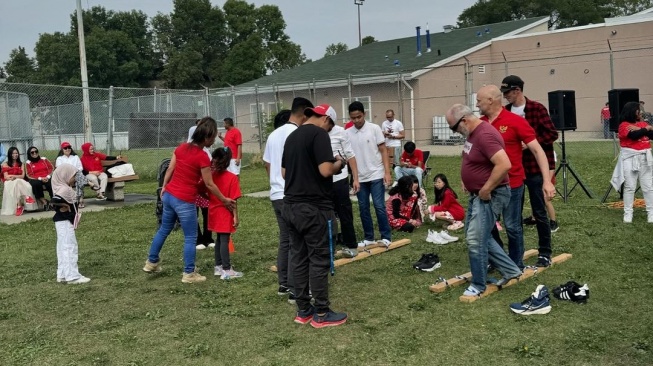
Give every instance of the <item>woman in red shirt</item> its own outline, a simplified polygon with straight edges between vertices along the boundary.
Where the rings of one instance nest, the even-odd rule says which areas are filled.
[[[20,159],[20,155],[19,150],[15,147],[10,147],[7,154],[7,159],[2,165],[2,175],[0,178],[4,184],[3,191],[2,207],[0,211],[0,215],[14,215],[19,216],[23,214],[24,208],[21,199],[26,203],[30,204],[35,202],[33,198],[32,188],[29,183],[24,180],[25,174],[23,164]]]
[[[35,146],[28,147],[28,154],[26,166],[26,175],[36,199],[39,200],[46,211],[48,208],[48,203],[44,196],[44,190],[46,190],[49,194],[51,200],[53,196],[53,191],[50,179],[54,169],[52,165],[48,159],[40,156],[39,151]]]
[[[618,135],[621,147],[620,158],[621,171],[624,179],[623,197],[624,205],[624,223],[632,223],[634,196],[638,178],[646,204],[647,218],[648,223],[653,223],[653,160],[650,140],[653,136],[653,127],[642,121],[639,102],[627,102],[623,108],[620,116],[622,121],[618,129]]]
[[[215,196],[224,203],[227,208],[234,209],[235,201],[224,196],[213,181],[210,168],[211,163],[203,147],[210,147],[214,142],[217,135],[217,125],[215,120],[209,117],[204,117],[198,124],[190,142],[181,144],[174,152],[164,178],[161,191],[161,197],[163,204],[162,220],[161,225],[152,242],[147,260],[143,269],[147,273],[161,272],[161,261],[159,255],[166,239],[179,218],[184,235],[184,246],[183,250],[184,262],[183,283],[192,283],[205,281],[206,277],[200,275],[195,268],[195,263],[197,232],[197,212],[195,206],[195,200],[198,193],[197,183],[201,177],[210,194]]]

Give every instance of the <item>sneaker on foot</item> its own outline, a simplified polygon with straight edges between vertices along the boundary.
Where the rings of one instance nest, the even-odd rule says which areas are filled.
[[[515,313],[522,315],[545,314],[549,313],[551,310],[549,299],[549,295],[547,287],[544,285],[538,285],[536,289],[529,298],[520,303],[514,303],[510,304],[510,309]]]
[[[215,247],[215,243],[213,242],[209,242],[211,243],[208,243],[207,247],[209,248],[213,248]]]
[[[202,250],[206,249],[206,245],[202,244],[198,244],[196,245],[195,246],[195,250]]]
[[[556,299],[572,301],[572,302],[585,303],[589,298],[589,288],[587,284],[585,284],[582,286],[574,281],[570,281],[565,284],[561,285],[553,289],[553,294]]]
[[[353,258],[357,256],[358,255],[358,251],[357,248],[343,248],[342,251],[342,256],[346,258]]]
[[[25,196],[25,203],[30,204],[36,203],[35,202],[35,200],[30,196]]]
[[[243,273],[242,272],[238,272],[231,268],[232,269],[224,270],[220,278],[223,280],[228,280],[234,278],[238,278],[243,277]]]
[[[513,277],[507,278],[509,277],[503,277],[497,281],[494,284],[500,287],[505,285],[509,282],[514,279],[519,279],[522,273],[521,273],[518,275]]]
[[[624,213],[623,220],[624,223],[632,223],[633,218],[633,214],[632,213],[628,214]]]
[[[367,246],[377,244],[377,241],[371,240],[365,240],[361,242],[360,242],[357,244],[358,248],[362,248],[363,249]]]
[[[337,326],[345,323],[347,319],[347,313],[339,313],[328,310],[327,312],[322,314],[314,313],[313,317],[311,321],[311,325],[315,328],[320,328],[332,326]]]
[[[79,277],[81,278],[65,282],[68,284],[82,284],[87,283],[91,281],[91,279],[83,276]]]
[[[214,276],[222,276],[222,275],[224,272],[223,268],[220,264],[220,266],[215,266],[214,269]]]
[[[538,260],[536,263],[536,267],[547,267],[551,266],[551,259],[548,257],[544,256],[540,256],[539,255]]]
[[[474,287],[474,286],[471,285],[464,291],[463,296],[479,296],[483,293]]]
[[[451,231],[455,231],[463,228],[464,227],[464,223],[461,221],[455,221],[452,224],[447,226],[447,230]]]
[[[182,283],[195,283],[202,282],[206,280],[206,277],[201,275],[197,272],[194,272],[190,273],[183,273],[182,278]]]
[[[161,272],[162,268],[161,265],[161,261],[160,259],[158,263],[153,263],[148,260],[146,260],[144,268],[143,266],[143,271],[147,272],[148,273],[156,273]]]
[[[434,270],[441,267],[441,263],[437,254],[427,254],[427,258],[416,268],[422,271],[429,272],[435,271]]]
[[[378,244],[380,244],[386,247],[386,248],[390,246],[393,243],[390,240],[386,239],[380,239],[382,240],[378,241]]]
[[[449,235],[448,231],[444,230],[442,230],[442,231],[438,233],[440,237],[448,241],[449,243],[458,241],[459,239],[460,238]]]
[[[558,231],[559,230],[559,226],[556,220],[550,220],[550,224],[551,232],[554,233]]]
[[[532,226],[530,225],[535,225],[537,224],[537,220],[532,216],[528,217],[523,219],[523,225],[527,225]]]
[[[310,323],[313,318],[315,314],[315,308],[311,305],[308,309],[304,310],[300,310],[298,311],[294,320],[295,323],[304,325]]]
[[[290,290],[287,286],[281,285],[280,285],[278,289],[278,293],[276,293],[280,296],[283,296],[288,295],[292,292]]]
[[[15,214],[16,216],[20,216],[22,215],[24,211],[24,207],[23,206],[19,206],[16,208],[16,212]]]

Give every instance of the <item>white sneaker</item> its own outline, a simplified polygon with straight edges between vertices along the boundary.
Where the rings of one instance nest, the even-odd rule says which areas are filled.
[[[428,242],[434,243],[432,244],[444,245],[449,243],[449,241],[440,236],[440,235],[438,232],[434,231],[432,233],[431,240]]]
[[[647,223],[653,223],[653,214],[648,214],[647,217]]]
[[[224,271],[222,266],[215,266],[214,269],[214,276],[223,276],[221,275],[225,272]]]
[[[358,248],[362,248],[364,249],[365,247],[370,245],[377,244],[377,242],[372,240],[373,241],[368,240],[364,240],[364,241],[358,243]]]
[[[196,250],[202,250],[206,249],[206,246],[203,244],[199,244],[197,245],[196,246]]]
[[[68,284],[82,284],[90,282],[91,279],[83,276],[80,277],[80,278],[70,281],[65,282]]]
[[[447,231],[446,230],[442,230],[442,231],[438,233],[439,236],[449,242],[455,242],[459,240],[459,239],[460,238],[449,235]]]
[[[435,231],[428,229],[428,233],[426,238],[425,240],[430,243],[433,243],[433,238]]]
[[[213,242],[212,242],[208,244],[208,248],[213,248],[215,247],[215,243]]]
[[[378,241],[378,243],[385,246],[386,248],[390,246],[393,243],[390,240],[386,239],[381,239],[383,240]]]
[[[234,278],[238,278],[243,277],[243,273],[241,272],[237,272],[232,268],[228,270],[223,270],[223,272],[220,278],[223,280],[228,280]]]
[[[633,218],[633,214],[631,213],[624,213],[623,222],[626,223],[632,223]]]

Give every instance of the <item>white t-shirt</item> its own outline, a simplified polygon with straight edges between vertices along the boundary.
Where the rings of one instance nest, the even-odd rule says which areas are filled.
[[[263,157],[263,160],[270,165],[270,175],[269,179],[270,183],[270,200],[274,201],[284,198],[284,191],[285,181],[282,176],[281,171],[281,164],[284,147],[285,142],[289,134],[296,130],[298,126],[293,123],[287,123],[273,131],[268,137]]]
[[[523,118],[525,118],[525,104],[519,107],[513,106],[512,105],[510,111],[515,114]]]
[[[335,125],[329,133],[331,141],[331,147],[333,152],[334,158],[340,154],[346,159],[348,160],[356,156],[352,148],[349,137],[345,129],[341,126]],[[333,176],[333,182],[339,181],[348,177],[348,172],[347,168],[343,168],[341,173]]]
[[[192,142],[192,137],[197,127],[198,126],[193,126],[189,129],[187,142],[189,143]],[[210,149],[207,147],[203,147],[203,149],[207,154],[209,158],[209,160],[212,160],[212,155]]]
[[[83,169],[82,164],[80,159],[77,155],[73,155],[65,156],[67,155],[58,156],[55,162],[55,167],[58,167],[64,164],[68,164],[74,166],[78,171],[82,171]]]
[[[381,153],[378,146],[386,141],[381,130],[378,125],[366,121],[360,130],[354,126],[346,130],[350,139],[351,145],[356,157],[360,182],[369,182],[374,180],[383,179],[385,174],[385,170]]]
[[[404,128],[402,122],[394,118],[392,122],[385,120],[382,124],[382,128],[383,132],[389,133],[393,136],[399,136],[401,131],[404,131]],[[387,147],[401,147],[401,139],[385,139],[385,143]]]

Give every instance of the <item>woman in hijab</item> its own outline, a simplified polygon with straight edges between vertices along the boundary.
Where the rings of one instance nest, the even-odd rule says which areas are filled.
[[[80,215],[78,211],[77,202],[77,193],[71,187],[75,182],[75,177],[77,170],[74,166],[67,164],[63,164],[55,170],[52,176],[52,186],[54,194],[51,203],[55,211],[54,220],[57,236],[57,240],[56,249],[58,262],[57,275],[57,282],[71,284],[81,284],[89,282],[90,279],[80,274],[78,268],[78,247],[75,232]]]
[[[101,200],[107,200],[103,193],[106,191],[108,176],[104,171],[103,161],[107,160],[114,161],[112,160],[127,161],[121,156],[108,156],[102,153],[95,151],[93,144],[86,142],[81,147],[83,153],[81,160],[84,172],[89,183],[92,187],[96,186],[100,187],[97,193],[96,199]]]

